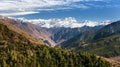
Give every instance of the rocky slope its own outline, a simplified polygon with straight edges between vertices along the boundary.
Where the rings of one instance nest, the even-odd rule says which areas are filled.
[[[31,35],[38,39],[43,41],[47,43],[45,44],[47,44],[53,47],[54,45],[55,47],[55,45],[54,41],[49,38],[53,35],[52,34],[48,32],[39,26],[26,22],[23,22],[22,20],[10,18],[5,17],[1,16],[0,15],[0,19],[1,19],[8,22],[9,23],[16,26],[17,27]]]
[[[28,43],[41,44],[45,44],[43,42],[35,38],[23,31],[19,29],[15,26],[12,25],[7,21],[0,19],[0,26],[1,24],[0,29],[1,29],[0,32],[1,32],[0,35],[1,41],[4,40],[2,41],[7,40],[8,40],[8,43],[10,41],[12,43],[11,41],[14,40],[16,40],[16,42],[22,42],[23,40],[23,43]],[[8,36],[6,35],[9,34]]]

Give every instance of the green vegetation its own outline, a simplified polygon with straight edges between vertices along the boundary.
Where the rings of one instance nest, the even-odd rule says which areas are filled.
[[[93,32],[84,32],[82,35],[83,35],[87,36],[85,38],[81,38],[81,35],[82,34],[79,35],[72,38],[66,42],[65,41],[66,46],[65,44],[64,47],[72,51],[79,52],[79,51],[84,52],[82,51],[87,52],[94,54],[95,54],[106,57],[112,57],[119,56],[120,54],[120,21],[116,21],[118,22],[115,22],[100,29]],[[86,33],[88,35],[85,35]]]
[[[84,49],[84,50],[89,52],[92,53],[96,54],[107,57],[112,57],[119,56],[120,54],[120,35],[114,35],[104,38],[101,39],[96,41],[95,42],[90,44],[90,45],[85,48]],[[91,51],[91,49],[92,49],[92,50]]]
[[[74,42],[70,44],[65,46],[67,49],[77,52],[81,51],[84,52],[82,51],[87,52],[94,54],[95,54],[106,57],[112,57],[119,56],[120,54],[120,34],[117,35],[112,35],[108,37],[102,38],[98,40],[91,42],[86,43],[88,42],[82,42],[84,41],[77,40]]]
[[[31,43],[28,39],[24,38],[25,37],[11,30],[6,26],[2,24],[0,24],[0,67],[110,67],[110,64],[106,61],[103,59],[96,56],[92,54],[86,53],[87,52],[83,53],[77,53],[68,51],[65,49],[57,48],[53,48],[42,45],[36,44]]]
[[[101,58],[98,58],[94,55],[92,55],[88,53],[77,53],[79,54],[72,52],[67,51],[64,49],[52,48],[44,46],[38,45],[33,45],[31,44],[27,45],[23,45],[20,43],[18,44],[9,44],[5,47],[0,47],[0,67],[110,67],[109,63],[105,61]]]

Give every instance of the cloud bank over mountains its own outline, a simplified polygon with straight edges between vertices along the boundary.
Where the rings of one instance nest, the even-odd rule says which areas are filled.
[[[82,9],[86,9],[88,8],[97,6],[102,7],[108,5],[110,4],[108,3],[112,0],[1,0],[0,5],[0,15],[11,16],[15,16],[22,15],[31,14],[38,13],[42,11],[51,11],[62,10],[73,9],[77,8]],[[102,2],[106,4],[101,5],[96,2]],[[114,6],[113,4],[112,6]]]
[[[59,27],[72,28],[76,28],[86,26],[92,27],[102,25],[107,25],[111,23],[111,22],[112,21],[108,20],[101,22],[92,21],[88,20],[82,21],[77,21],[75,18],[71,17],[66,17],[68,18],[61,19],[57,18],[49,19],[33,19],[29,20],[22,18],[18,18],[24,21],[25,22],[29,22],[33,24],[38,25],[42,27],[49,28]]]

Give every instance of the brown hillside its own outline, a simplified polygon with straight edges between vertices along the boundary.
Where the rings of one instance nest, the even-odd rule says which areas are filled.
[[[12,31],[12,34],[14,34],[15,33],[15,35],[12,36],[11,34],[11,38],[13,38],[14,37],[14,39],[19,41],[19,38],[21,38],[21,42],[22,40],[26,40],[32,43],[35,43],[35,44],[45,44],[41,41],[35,38],[25,32],[17,28],[17,27],[4,20],[0,19],[0,24],[1,26],[5,27],[5,29],[8,29],[8,31],[2,30],[0,31],[1,32],[1,38],[3,37],[3,34],[7,37],[7,35],[4,34],[5,31],[7,33],[8,31]],[[4,31],[2,34],[2,31]],[[10,39],[10,37],[7,38]],[[6,28],[6,27],[8,27]],[[2,27],[1,28],[2,28]],[[8,34],[9,34],[9,33]]]
[[[32,24],[31,23],[22,21],[22,20],[10,18],[2,16],[0,16],[0,20],[1,19],[8,22],[13,25],[14,25],[20,29],[31,35],[36,38],[39,39],[43,40],[45,43],[53,47],[54,45],[55,47],[55,44],[53,40],[51,40],[52,34],[49,32],[40,27],[40,26]]]

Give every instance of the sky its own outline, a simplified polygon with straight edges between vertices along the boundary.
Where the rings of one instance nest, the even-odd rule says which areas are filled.
[[[109,20],[114,21],[116,20],[120,20],[120,0],[1,0],[0,3],[0,15],[4,15],[5,16],[18,18],[31,19],[29,20],[34,19],[49,19],[56,18],[63,19],[68,17],[72,17],[76,19],[78,21],[88,20],[97,21],[102,22],[100,21]]]

